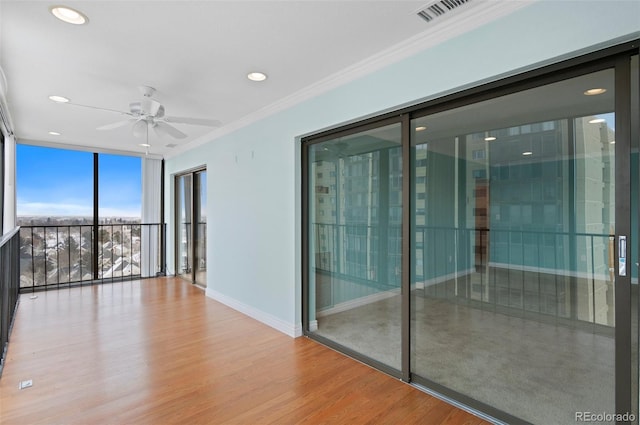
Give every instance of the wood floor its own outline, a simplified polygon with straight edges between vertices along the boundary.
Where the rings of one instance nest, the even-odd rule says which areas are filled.
[[[38,293],[36,300],[22,294],[0,385],[0,423],[4,425],[59,424],[319,424],[423,424],[474,425],[487,423],[399,381],[306,338],[293,339],[204,296],[201,290],[176,278],[160,278]],[[19,390],[19,382],[33,379],[33,387]]]

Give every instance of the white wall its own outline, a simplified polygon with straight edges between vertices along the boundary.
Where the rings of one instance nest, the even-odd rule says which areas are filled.
[[[332,126],[464,87],[470,86],[578,51],[624,38],[628,39],[640,37],[640,1],[540,1],[489,24],[336,88],[167,160],[166,193],[173,194],[172,174],[204,164],[208,172],[208,246],[207,295],[218,299],[291,335],[299,335],[301,318],[300,231],[300,136]],[[169,230],[168,246],[169,264],[173,264],[173,235]],[[173,196],[167,196],[166,211],[172,211]],[[169,229],[173,229],[172,212],[169,216]]]

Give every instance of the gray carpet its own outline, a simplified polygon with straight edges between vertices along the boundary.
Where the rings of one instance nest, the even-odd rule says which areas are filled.
[[[413,296],[412,301],[412,372],[525,420],[538,424],[575,424],[575,411],[599,412],[614,413],[614,341],[612,337],[588,331],[535,321],[465,306],[442,300]],[[332,340],[400,370],[400,296],[395,297],[319,318],[317,333]]]

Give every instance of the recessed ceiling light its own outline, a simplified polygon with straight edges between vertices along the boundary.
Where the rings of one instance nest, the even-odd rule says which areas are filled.
[[[55,17],[64,22],[76,25],[82,25],[88,23],[88,18],[82,13],[76,10],[66,6],[61,6],[59,5],[50,7],[50,11]]]
[[[593,119],[589,121],[588,122],[592,124],[605,122],[606,120],[603,118],[597,118]]]
[[[602,94],[606,92],[607,90],[603,88],[591,88],[593,89],[589,89],[584,92],[584,95],[591,96]]]
[[[426,130],[427,127],[425,126],[419,126],[415,128],[415,131],[422,131]]]
[[[147,143],[140,143],[139,146],[144,147],[151,147],[151,145]]]
[[[49,99],[55,102],[60,103],[66,103],[70,101],[68,98],[61,96],[55,95],[51,95],[53,96],[49,96]]]
[[[61,134],[61,133],[53,131],[49,131],[48,134],[51,135],[56,136],[60,136]]]
[[[493,141],[497,139],[496,137],[492,136],[488,136],[483,139],[486,141]]]
[[[526,151],[522,153],[522,155],[527,156],[532,155],[532,152],[530,151]]]
[[[247,75],[247,78],[252,81],[263,81],[267,79],[267,75],[261,72],[252,72]]]

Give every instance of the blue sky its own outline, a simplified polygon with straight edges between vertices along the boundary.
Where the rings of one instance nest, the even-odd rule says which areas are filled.
[[[93,194],[93,153],[40,147],[18,144],[17,149],[16,181],[17,197],[17,216],[92,216]],[[139,217],[141,213],[141,158],[113,155],[99,154],[99,213],[101,217]]]

